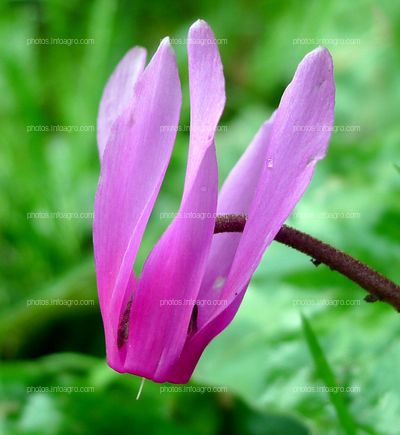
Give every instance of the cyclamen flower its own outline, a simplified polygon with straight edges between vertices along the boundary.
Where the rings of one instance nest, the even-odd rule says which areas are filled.
[[[325,156],[334,117],[334,86],[332,58],[325,48],[317,48],[303,59],[272,118],[264,123],[218,193],[218,173],[214,137],[225,103],[224,76],[220,57],[213,33],[206,22],[198,21],[190,27],[188,38],[188,55],[191,123],[188,160],[183,196],[178,214],[150,253],[139,278],[134,275],[133,267],[144,231],[160,189],[173,149],[181,108],[181,89],[175,56],[167,37],[163,40],[149,64],[145,68],[146,50],[136,47],[130,50],[116,68],[107,84],[101,101],[98,120],[98,144],[101,163],[101,173],[94,207],[95,213],[93,235],[98,291],[105,332],[108,364],[118,372],[127,372],[161,382],[187,383],[206,345],[231,322],[239,307],[251,279],[265,251],[303,194],[311,179],[316,162]],[[240,214],[248,216],[243,233],[214,233],[215,217],[219,214]],[[188,304],[184,301],[204,301],[208,303]]]

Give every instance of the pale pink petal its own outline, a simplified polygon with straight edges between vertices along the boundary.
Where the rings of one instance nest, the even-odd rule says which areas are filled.
[[[172,364],[178,359],[187,337],[193,308],[204,272],[213,234],[217,201],[218,177],[214,141],[215,131],[225,103],[224,79],[222,67],[216,43],[200,44],[190,42],[203,39],[209,41],[214,39],[213,33],[205,22],[198,21],[190,28],[188,45],[191,124],[189,154],[183,197],[178,217],[174,220],[155,247],[146,262],[140,279],[139,288],[133,302],[129,328],[128,349],[125,370],[161,382],[168,380],[168,372]]]
[[[139,47],[134,47],[126,53],[126,54],[116,67],[109,79],[105,87],[100,103],[97,124],[97,140],[100,158],[101,161],[107,143],[111,133],[111,127],[118,117],[129,107],[134,105],[135,96],[134,93],[134,86],[137,80],[144,69],[146,61],[146,49]]]
[[[284,93],[275,117],[267,153],[272,162],[272,166],[265,164],[260,179],[248,216],[248,220],[235,257],[227,284],[221,296],[230,298],[234,296],[233,290],[244,286],[250,279],[261,259],[263,254],[303,194],[311,180],[316,162],[325,156],[333,125],[335,91],[332,59],[327,49],[318,48],[307,55],[300,64],[291,83]]]
[[[143,234],[166,171],[174,144],[179,119],[181,104],[181,90],[175,56],[167,38],[161,44],[150,63],[138,79],[134,88],[134,104],[130,105],[113,124],[112,132],[104,152],[100,178],[95,201],[94,228],[93,232],[96,270],[100,303],[106,332],[107,354],[109,364],[117,370],[123,371],[122,351],[117,350],[117,332],[121,314],[125,310],[124,306],[134,290],[135,282],[132,269]],[[171,127],[165,131],[166,124]]]
[[[218,201],[218,215],[233,214],[247,215],[264,165],[268,164],[267,151],[273,119],[273,117],[262,125],[257,134],[227,178],[221,190]],[[203,307],[199,310],[198,319],[199,328],[209,321],[213,314],[224,301],[220,301],[220,294],[230,270],[242,233],[219,233],[214,236],[205,274],[202,283],[198,299],[203,302]]]

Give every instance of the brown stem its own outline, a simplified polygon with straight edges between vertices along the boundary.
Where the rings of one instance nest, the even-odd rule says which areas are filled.
[[[373,302],[379,300],[383,301],[391,305],[400,311],[400,286],[391,281],[379,273],[347,254],[311,236],[286,225],[283,225],[275,237],[275,241],[282,243],[312,257],[314,264],[324,263],[332,269],[337,271],[356,283],[370,294],[364,299],[368,302]],[[229,232],[242,232],[246,223],[246,217],[242,215],[217,215],[214,233]]]

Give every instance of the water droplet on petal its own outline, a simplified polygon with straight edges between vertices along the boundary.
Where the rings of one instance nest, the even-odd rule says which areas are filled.
[[[221,276],[217,278],[214,283],[213,286],[214,289],[218,289],[222,288],[226,280],[226,278]]]

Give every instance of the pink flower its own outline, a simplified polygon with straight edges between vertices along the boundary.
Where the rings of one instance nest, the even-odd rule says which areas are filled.
[[[187,383],[206,345],[231,322],[239,307],[251,278],[265,251],[303,194],[311,179],[316,162],[325,156],[334,117],[334,86],[332,58],[325,48],[317,48],[302,60],[273,117],[264,123],[218,193],[218,173],[214,137],[225,103],[223,68],[213,33],[205,21],[196,21],[189,30],[188,49],[191,122],[189,153],[184,191],[179,213],[150,253],[139,278],[134,275],[133,267],[141,241],[169,162],[177,131],[181,106],[181,89],[175,57],[167,37],[163,40],[149,64],[145,67],[146,51],[136,46],[128,52],[116,68],[105,88],[100,107],[98,121],[98,143],[101,162],[101,174],[96,195],[93,235],[98,291],[105,332],[108,364],[118,372],[127,372],[161,382]],[[214,234],[215,215],[232,213],[248,215],[244,232]]]

